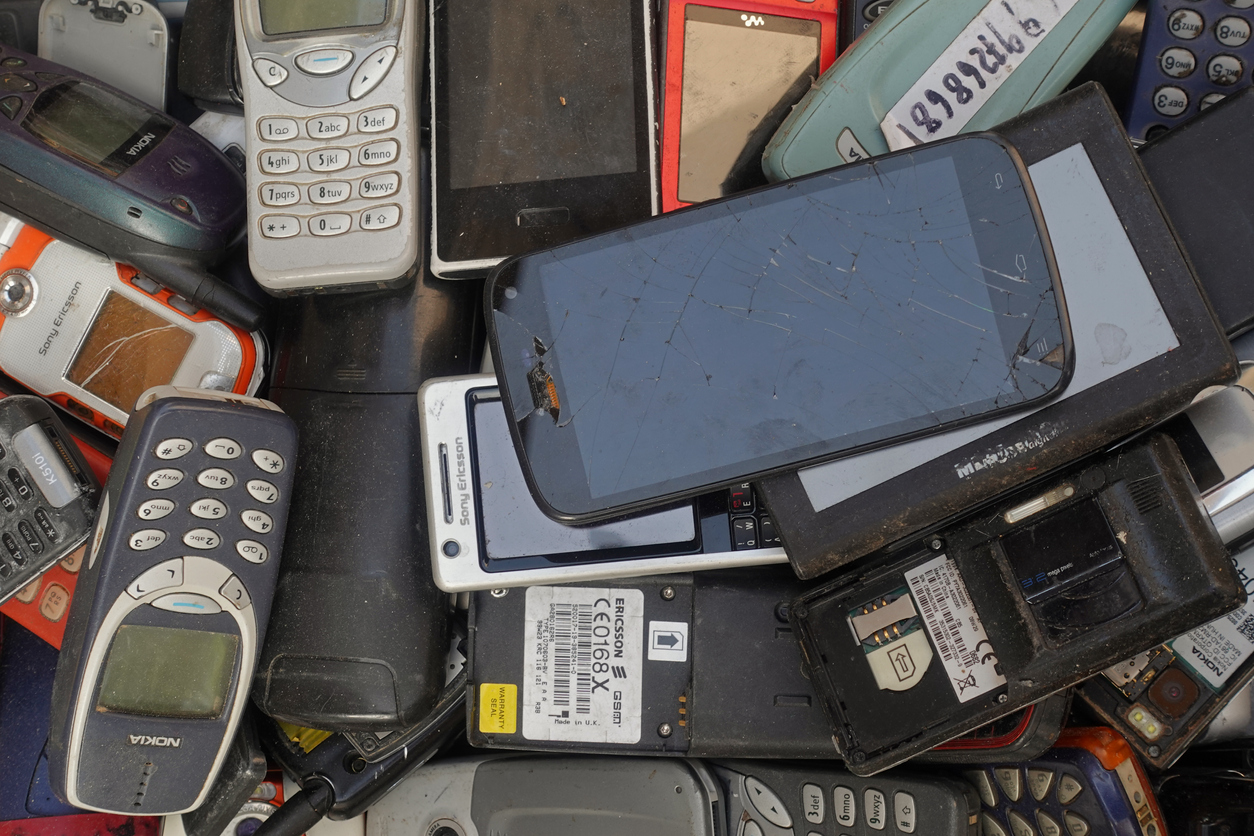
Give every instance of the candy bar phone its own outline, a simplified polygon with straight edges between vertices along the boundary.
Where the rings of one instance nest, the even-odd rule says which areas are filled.
[[[0,54],[0,144],[0,208],[63,240],[72,241],[138,268],[193,303],[205,307],[239,327],[256,329],[264,317],[264,309],[207,272],[225,253],[244,220],[244,178],[223,154],[192,130],[138,100],[67,67],[4,47]]]
[[[32,226],[21,225],[0,212],[0,226],[7,220],[18,227],[8,251],[0,255],[0,369],[77,417],[118,438],[139,396],[153,386],[166,384],[211,389],[248,395],[257,391],[264,369],[264,346],[259,332],[248,333],[175,295],[129,267],[69,243],[55,240]]]
[[[963,773],[978,788],[984,810],[979,815],[983,836],[1024,836],[1039,833],[1046,836],[1166,836],[1162,815],[1147,776],[1127,742],[1110,728],[1066,728],[1055,747],[1037,759],[1025,763],[989,766]]]
[[[493,374],[433,379],[424,384],[418,395],[427,501],[427,518],[434,579],[442,591],[453,592],[675,572],[786,562],[768,515],[764,515],[747,483],[669,508],[599,525],[570,528],[546,517],[531,497],[511,443],[507,421]]]
[[[1147,4],[1145,21],[1132,97],[1129,102],[1125,119],[1129,135],[1134,140],[1150,140],[1250,84],[1251,67],[1254,63],[1254,42],[1251,38],[1254,24],[1254,3],[1249,0],[1151,0]]]
[[[49,757],[54,791],[75,806],[107,812],[167,814],[192,810],[204,800],[235,736],[264,634],[277,573],[291,487],[297,433],[290,419],[266,400],[160,386],[142,398],[119,447],[87,560],[74,597],[54,685]]]
[[[406,832],[446,836],[482,836],[507,832],[514,836],[542,836],[555,833],[596,833],[605,836],[633,836],[644,832],[661,836],[790,836],[795,833],[819,836],[897,836],[916,832],[948,836],[976,836],[979,801],[974,788],[952,778],[902,770],[867,779],[818,763],[801,765],[776,762],[520,755],[444,759],[414,774],[373,807],[367,820],[367,836]]]
[[[1045,401],[1065,389],[1072,373],[1072,341],[1048,233],[1042,224],[1034,187],[1012,145],[988,134],[964,137],[690,208],[547,251],[518,256],[497,268],[485,289],[490,346],[510,429],[530,492],[547,515],[566,522],[596,521],[874,447],[886,446]]]
[[[877,20],[873,29],[838,59],[788,117],[766,148],[762,163],[769,180],[782,180],[966,132],[987,129],[1057,95],[1121,21],[1135,0],[896,0]]]
[[[836,57],[837,0],[722,0],[717,4],[669,0],[661,6],[661,40],[665,53],[661,65],[663,97],[660,175],[663,212],[767,184],[761,168],[761,152],[788,112]]]
[[[655,124],[653,3],[649,0],[469,0],[457,3],[431,2],[432,272],[442,278],[478,278],[509,255],[552,246],[649,217],[658,208]]]
[[[40,9],[39,56],[65,65],[125,92],[159,110],[165,110],[167,77],[170,73],[173,54],[170,25],[155,3],[147,0],[106,0],[92,4],[76,0],[44,0]]]
[[[236,0],[235,33],[245,112],[248,190],[249,264],[258,283],[272,293],[396,286],[410,279],[421,252],[422,221],[418,212],[419,178],[416,112],[420,83],[417,71],[424,45],[423,4],[414,0],[359,0],[330,4],[311,4],[296,0]]]
[[[13,395],[0,399],[0,523],[0,602],[18,593],[51,566],[69,556],[86,541],[96,520],[100,486],[63,424],[45,401],[29,395]]]

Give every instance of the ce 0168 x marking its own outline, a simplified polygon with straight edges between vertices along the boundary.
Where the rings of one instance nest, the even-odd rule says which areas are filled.
[[[1079,0],[993,0],[963,30],[924,74],[890,110],[880,124],[890,149],[897,150],[958,134],[1023,61]]]

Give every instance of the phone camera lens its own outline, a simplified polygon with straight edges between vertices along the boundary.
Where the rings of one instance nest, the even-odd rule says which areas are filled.
[[[10,315],[20,315],[26,313],[34,303],[35,297],[35,285],[33,279],[26,271],[14,270],[5,274],[0,281],[0,309]]]
[[[442,551],[445,556],[451,558],[457,557],[460,552],[460,546],[455,540],[447,540],[442,545]]]

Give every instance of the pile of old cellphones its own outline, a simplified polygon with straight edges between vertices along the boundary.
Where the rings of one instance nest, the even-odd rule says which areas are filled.
[[[600,834],[607,836],[1154,836],[1237,831],[1254,821],[1254,334],[1248,281],[1254,185],[1244,140],[1254,125],[1252,0],[357,0],[0,0],[0,684],[0,834],[126,833],[177,836]]]

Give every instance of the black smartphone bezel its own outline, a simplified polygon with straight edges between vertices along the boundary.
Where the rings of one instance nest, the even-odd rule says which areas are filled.
[[[1040,397],[970,415],[870,443],[787,462],[756,471],[738,473],[702,484],[692,484],[657,494],[621,501],[616,505],[600,502],[601,507],[571,512],[556,508],[541,491],[519,423],[511,417],[516,414],[505,370],[511,367],[502,354],[494,315],[520,260],[542,254],[525,254],[509,258],[492,270],[484,289],[484,307],[489,349],[500,384],[500,395],[506,407],[509,427],[527,485],[539,507],[552,519],[571,524],[597,522],[769,476],[931,435],[1021,410],[1054,397],[1066,389],[1074,369],[1074,351],[1066,303],[1050,239],[1032,181],[1020,156],[1009,140],[989,132],[977,132],[928,144],[932,148],[984,138],[1003,149],[1022,181],[1024,197],[1040,236],[1044,258],[1057,304],[1063,352],[1060,377],[1052,389]],[[772,184],[727,198],[680,209],[665,216],[672,219],[688,214],[720,211],[721,204],[780,187],[784,184]],[[872,167],[888,159],[918,154],[920,149],[909,149],[788,181],[792,184],[825,177],[832,171],[856,167]],[[565,444],[566,461],[560,462],[550,470],[570,472],[572,479],[587,482],[581,457]],[[632,490],[637,495],[664,483],[656,482],[651,486]],[[591,236],[561,245],[574,246],[589,240]]]
[[[656,212],[658,196],[654,116],[654,86],[652,52],[652,19],[645,0],[627,0],[632,22],[631,42],[636,140],[636,167],[634,172],[454,189],[450,185],[449,54],[455,51],[484,49],[482,44],[451,43],[449,32],[449,3],[433,3],[431,44],[432,80],[433,179],[432,233],[434,258],[447,265],[446,274],[484,275],[491,268],[475,266],[479,262],[503,259],[517,253],[548,247],[649,216]],[[563,207],[570,211],[566,223],[524,227],[516,221],[520,210]],[[476,14],[472,8],[463,13]]]

